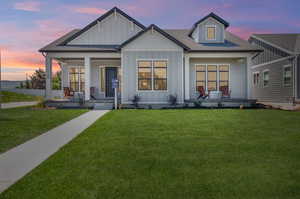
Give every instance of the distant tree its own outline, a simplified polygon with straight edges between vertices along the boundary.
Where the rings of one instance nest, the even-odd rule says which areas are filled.
[[[61,71],[59,71],[55,73],[52,80],[52,88],[56,90],[60,90],[61,88],[61,80],[62,82],[61,77]]]
[[[46,74],[44,70],[43,69],[39,69],[37,70],[33,73],[34,74],[30,76],[32,88],[35,89],[45,89],[46,79]]]

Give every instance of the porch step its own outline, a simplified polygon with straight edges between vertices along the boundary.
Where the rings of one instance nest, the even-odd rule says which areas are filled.
[[[114,104],[113,103],[109,103],[105,102],[107,103],[94,103],[94,105],[93,109],[96,110],[109,110],[113,109]]]

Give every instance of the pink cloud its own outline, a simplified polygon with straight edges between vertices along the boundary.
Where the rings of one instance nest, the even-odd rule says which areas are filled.
[[[272,33],[272,31],[268,30],[254,29],[247,27],[229,27],[228,30],[233,33],[246,40],[248,39],[251,34],[255,34]]]
[[[99,15],[106,13],[104,12],[107,12],[107,10],[101,8],[85,7],[74,7],[76,8],[71,9],[75,12],[83,14]]]
[[[40,9],[41,3],[37,1],[28,1],[26,2],[19,2],[14,4],[14,9],[19,10],[30,11],[35,12],[40,11]]]

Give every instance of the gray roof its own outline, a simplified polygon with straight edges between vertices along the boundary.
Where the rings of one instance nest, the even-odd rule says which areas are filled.
[[[196,43],[192,38],[188,36],[190,29],[164,29],[165,32],[173,37],[184,45],[188,47],[190,52],[253,52],[262,51],[257,47],[252,45],[246,41],[238,37],[227,31],[225,31],[225,43],[213,44]],[[41,52],[117,52],[119,47],[118,45],[65,45],[64,42],[79,32],[81,30],[77,29],[73,30],[65,35],[39,50]]]
[[[284,49],[295,53],[300,53],[300,34],[290,34],[286,33],[288,34],[253,34],[254,36],[271,43]]]

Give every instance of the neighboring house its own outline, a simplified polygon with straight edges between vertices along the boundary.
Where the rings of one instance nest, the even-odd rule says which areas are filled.
[[[254,34],[249,38],[249,42],[254,45],[264,49],[265,51],[252,58],[253,65],[251,68],[252,78],[251,97],[257,99],[262,102],[293,102],[294,100],[298,101],[300,98],[300,62],[299,58],[300,50],[300,34]]]
[[[82,29],[72,31],[46,46],[40,50],[46,58],[46,71],[47,75],[46,88],[47,98],[51,96],[52,59],[58,61],[62,70],[62,87],[68,87],[77,92],[84,92],[86,101],[91,99],[90,92],[98,99],[110,98],[114,96],[111,79],[118,78],[120,82],[119,93],[122,104],[129,104],[135,95],[140,95],[141,103],[148,104],[163,104],[168,102],[169,95],[176,95],[180,104],[187,100],[196,99],[199,95],[199,90],[212,91],[225,90],[230,91],[230,97],[238,99],[250,99],[251,77],[249,73],[252,58],[257,52],[261,52],[261,49],[225,30],[230,24],[213,13],[212,13],[195,23],[191,29],[162,29],[153,24],[146,27],[119,9],[115,7]]]

